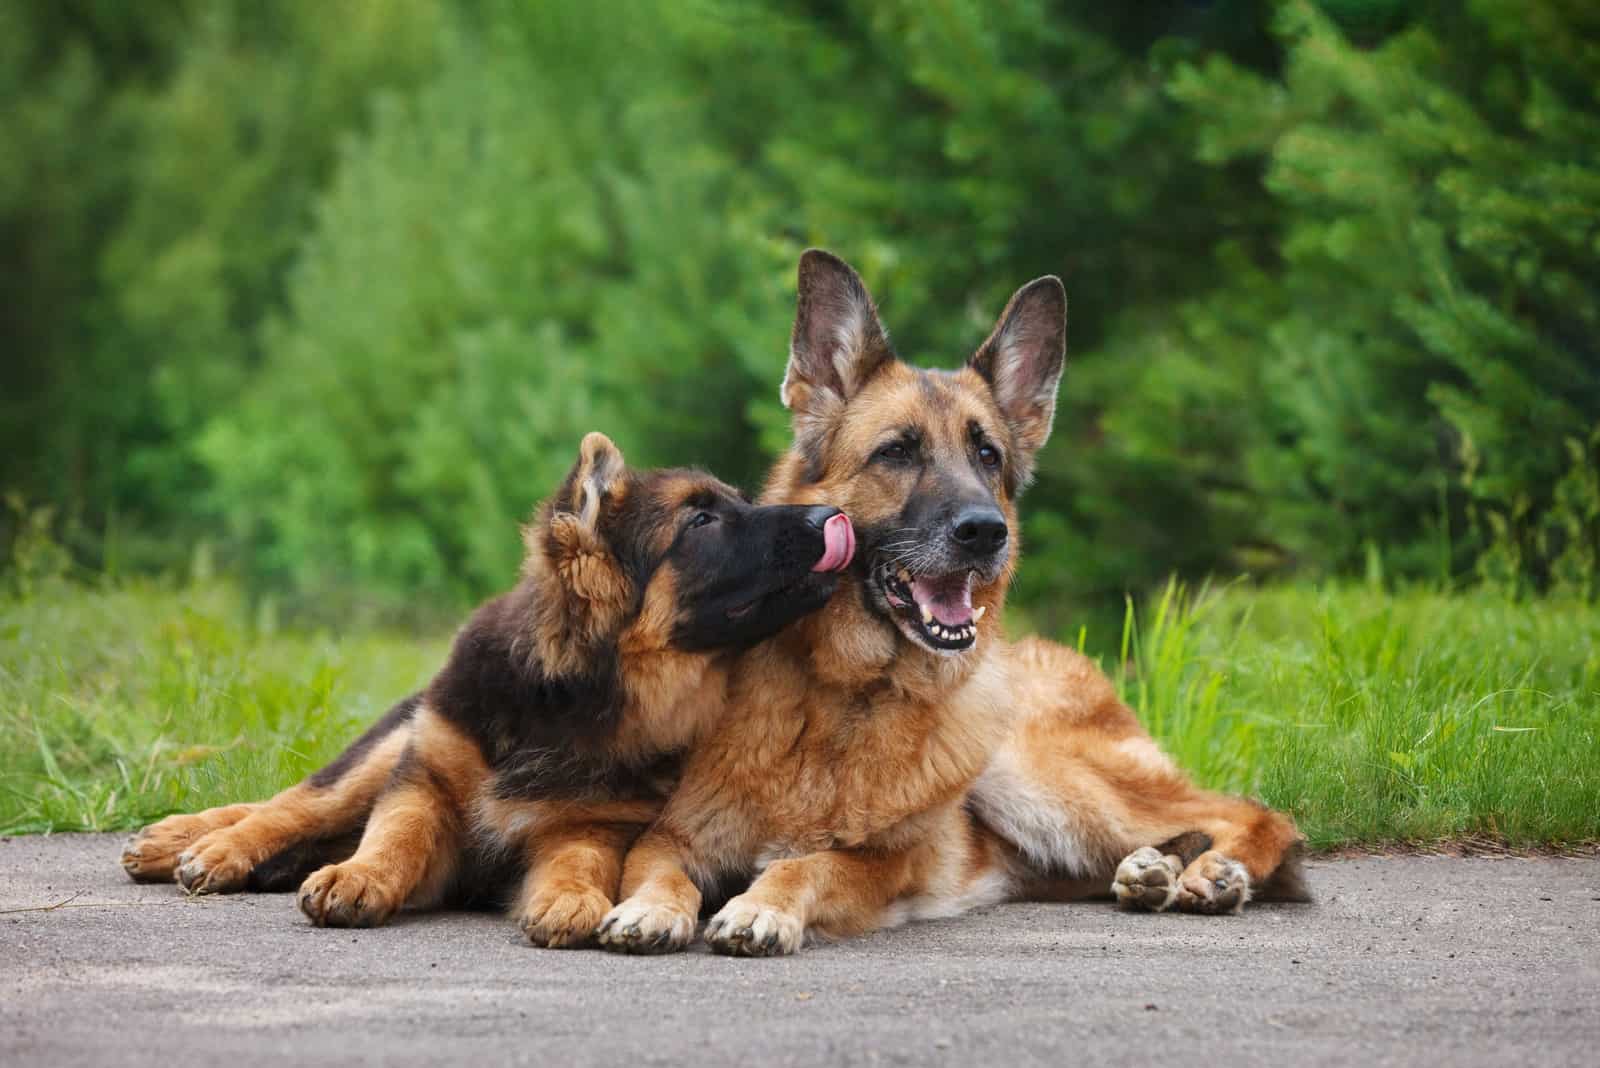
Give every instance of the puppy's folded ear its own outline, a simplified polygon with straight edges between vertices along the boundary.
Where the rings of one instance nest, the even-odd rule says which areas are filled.
[[[814,436],[825,433],[829,424],[874,374],[896,358],[870,295],[856,272],[840,258],[817,248],[804,252],[799,263],[797,307],[786,374],[780,389],[780,400],[792,412],[796,442],[804,449]]]
[[[1056,276],[1045,276],[1025,285],[1012,296],[990,336],[968,363],[986,382],[1013,436],[1015,465],[1019,485],[1025,485],[1031,477],[1035,454],[1047,441],[1052,428],[1057,391],[1064,367],[1067,305],[1064,287]]]

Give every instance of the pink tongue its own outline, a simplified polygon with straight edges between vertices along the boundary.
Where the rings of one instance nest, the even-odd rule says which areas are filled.
[[[916,602],[927,607],[939,623],[946,626],[961,626],[971,621],[973,613],[971,598],[971,572],[962,572],[938,578],[915,578],[911,583],[911,591]]]
[[[845,514],[840,513],[827,520],[823,526],[824,554],[810,569],[815,572],[841,571],[851,563],[855,549],[855,537],[852,524]]]

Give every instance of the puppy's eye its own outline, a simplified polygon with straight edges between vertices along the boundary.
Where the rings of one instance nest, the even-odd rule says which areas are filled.
[[[715,514],[702,511],[694,515],[690,520],[687,525],[689,529],[697,528],[706,526],[716,521],[717,517]]]
[[[983,465],[990,468],[995,468],[1000,465],[1001,459],[999,451],[991,445],[985,444],[978,448],[978,457]]]
[[[879,448],[877,455],[881,458],[895,462],[903,462],[909,460],[911,456],[910,450],[904,443],[894,442]]]

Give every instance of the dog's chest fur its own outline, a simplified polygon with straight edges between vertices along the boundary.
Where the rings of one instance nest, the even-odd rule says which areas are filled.
[[[850,686],[818,681],[808,644],[775,642],[751,652],[736,665],[729,688],[729,711],[720,730],[694,751],[671,809],[675,832],[694,838],[701,855],[730,870],[747,869],[778,857],[837,847],[897,848],[918,838],[931,815],[961,796],[988,761],[1009,724],[1003,661],[983,654],[961,670],[959,679],[943,689],[933,683],[951,680],[907,670],[903,655],[893,676],[880,674],[871,684]]]

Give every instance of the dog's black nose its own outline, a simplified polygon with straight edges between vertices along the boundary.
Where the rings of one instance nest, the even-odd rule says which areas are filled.
[[[1003,513],[992,507],[972,507],[964,510],[955,517],[951,533],[955,542],[965,550],[978,555],[990,555],[999,550],[1007,541],[1008,529]]]
[[[840,509],[829,506],[813,506],[806,509],[804,516],[807,523],[816,529],[820,530],[824,527],[828,520],[840,514]]]

